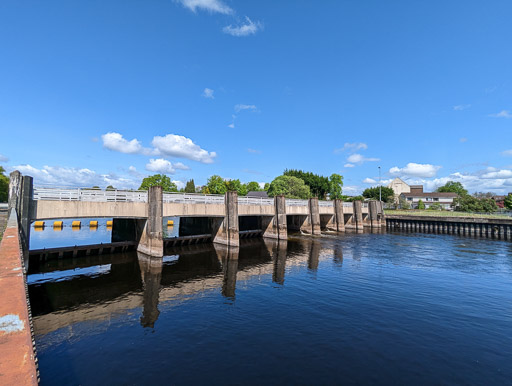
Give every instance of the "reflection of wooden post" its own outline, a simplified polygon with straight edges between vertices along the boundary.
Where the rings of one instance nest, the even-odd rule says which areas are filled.
[[[137,252],[143,285],[143,313],[140,321],[142,326],[153,328],[155,323],[159,316],[160,312],[158,309],[159,295],[163,264],[163,259],[158,257],[152,257],[139,252]]]
[[[226,246],[213,244],[219,260],[222,264],[223,272],[223,276],[222,295],[229,298],[234,298],[236,291],[236,280],[237,276],[238,266],[239,249]]]
[[[308,268],[315,271],[318,269],[319,261],[319,256],[321,248],[321,244],[313,241],[311,244],[310,255],[309,253],[308,264]]]
[[[287,251],[287,240],[280,240],[275,249],[274,256],[274,266],[272,278],[273,282],[283,285],[284,283],[286,263]]]

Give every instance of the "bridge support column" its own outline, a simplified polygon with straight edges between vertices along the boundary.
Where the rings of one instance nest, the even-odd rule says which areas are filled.
[[[137,250],[150,256],[159,257],[163,257],[164,253],[163,230],[163,191],[161,186],[151,186],[148,191],[148,217],[145,223],[139,242]]]
[[[370,201],[368,206],[369,212],[369,220],[371,228],[374,229],[380,227],[379,221],[378,218],[378,208],[377,201],[371,200],[373,201]]]
[[[334,209],[335,213],[334,218],[335,216],[336,230],[338,232],[344,232],[345,230],[344,216],[343,205],[343,201],[339,200],[340,199],[335,199],[334,202]]]
[[[316,235],[320,235],[321,233],[320,217],[319,210],[318,198],[316,197],[312,197],[314,198],[309,198],[309,204],[308,202],[309,210],[309,214],[307,222],[308,220],[310,226],[311,234]]]
[[[353,201],[353,220],[355,223],[355,228],[359,231],[365,230],[364,229],[363,221],[362,206],[362,202],[358,200],[359,201]]]
[[[269,238],[281,240],[287,240],[287,230],[286,207],[285,196],[274,196],[274,202],[275,213],[272,218],[262,217],[261,216],[263,235],[264,238]]]
[[[215,243],[226,245],[233,247],[239,247],[239,230],[238,207],[238,197],[236,191],[225,192],[225,214],[224,218],[217,219],[213,219],[214,223],[212,235],[214,244]]]

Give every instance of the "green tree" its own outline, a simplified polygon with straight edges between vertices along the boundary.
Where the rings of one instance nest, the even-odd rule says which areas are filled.
[[[223,178],[217,175],[213,175],[207,180],[206,189],[204,189],[206,194],[225,194],[227,190],[227,187]]]
[[[506,198],[505,197],[504,204],[505,208],[510,209],[512,209],[512,193],[509,193]],[[1,202],[1,198],[0,200]]]
[[[431,204],[428,209],[429,210],[443,210],[443,206],[440,203],[436,202],[436,203]]]
[[[356,196],[342,196],[342,198],[341,199],[346,202],[363,201],[364,201],[364,197],[360,195]]]
[[[268,195],[271,197],[279,195],[283,195],[288,198],[305,199],[309,198],[311,194],[310,189],[305,183],[302,179],[296,177],[283,175],[275,178],[270,185],[268,191]]]
[[[138,190],[148,190],[150,186],[162,186],[163,190],[167,192],[177,192],[178,190],[176,184],[171,181],[169,177],[163,174],[154,174],[156,175],[149,176],[144,178]]]
[[[454,200],[455,211],[470,212],[484,212],[489,213],[497,211],[498,207],[496,203],[493,199],[479,199],[475,197],[468,195],[465,195],[457,197]]]
[[[379,191],[379,186],[374,187],[368,188],[363,191],[363,197],[370,199],[377,200],[379,200],[380,190]],[[381,189],[381,194],[383,203],[384,202],[392,202],[394,199],[394,192],[392,188],[382,186]]]
[[[233,179],[235,180],[231,180],[225,181],[225,184],[227,191],[236,191],[239,196],[246,196],[247,194],[247,187],[246,185],[241,183],[239,179]]]
[[[341,199],[343,197],[342,192],[343,182],[343,178],[341,175],[337,174],[332,174],[329,179],[329,184],[330,186],[329,191],[329,195],[331,200],[337,199]]]
[[[458,194],[459,196],[463,196],[468,194],[468,192],[460,182],[450,181],[449,181],[443,186],[440,187],[435,191],[440,192],[450,192]]]
[[[7,202],[8,200],[9,181],[10,181],[9,177],[8,177],[4,175],[5,170],[1,165],[0,168],[0,202]]]
[[[258,182],[252,181],[247,184],[247,192],[254,191],[262,191]]]
[[[270,183],[266,182],[268,183],[265,183],[264,188],[263,190],[265,191],[269,191],[268,190],[270,187]]]
[[[102,189],[98,186],[94,186],[90,189],[95,190],[100,190]]]
[[[407,210],[411,209],[411,206],[407,200],[402,196],[400,196],[399,199],[399,205],[400,209]]]
[[[322,176],[309,172],[305,172],[301,170],[297,170],[291,169],[290,170],[286,169],[282,175],[291,176],[302,179],[306,185],[310,188],[311,195],[324,199],[326,195],[330,190],[330,183],[329,178]]]
[[[187,181],[184,191],[186,193],[195,193],[196,191],[195,184],[193,179]]]
[[[117,189],[111,185],[108,185],[105,190],[108,191],[113,191]]]
[[[425,209],[425,205],[423,201],[420,199],[418,202],[418,208],[416,209],[423,210]]]

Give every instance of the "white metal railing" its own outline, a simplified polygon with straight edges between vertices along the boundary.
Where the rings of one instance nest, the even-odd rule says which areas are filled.
[[[362,203],[362,208],[368,208],[369,204],[367,203]]]
[[[343,207],[351,208],[353,207],[353,203],[351,202],[343,202]]]
[[[147,191],[104,190],[78,188],[70,189],[44,188],[34,187],[33,198],[35,200],[46,200],[69,201],[82,201],[105,202],[147,202]]]
[[[286,201],[286,205],[289,206],[307,206],[308,204],[308,200],[296,199],[288,199],[287,197]]]
[[[238,204],[243,205],[274,205],[274,199],[272,198],[255,197],[251,197],[239,196],[238,199]]]
[[[176,193],[165,192],[163,195],[163,203],[188,203],[192,204],[196,203],[207,204],[224,204],[225,200],[224,195],[211,195],[188,193]]]
[[[319,206],[324,207],[333,207],[334,205],[333,201],[325,201],[319,200],[318,202]]]

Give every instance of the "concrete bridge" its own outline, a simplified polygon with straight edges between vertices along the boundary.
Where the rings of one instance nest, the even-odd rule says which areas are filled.
[[[306,200],[288,199],[283,196],[267,198],[238,197],[236,192],[228,192],[224,195],[211,195],[163,192],[161,187],[155,186],[146,191],[126,191],[118,190],[106,191],[80,188],[66,189],[43,187],[33,187],[32,177],[13,172],[11,176],[11,194],[17,197],[21,226],[25,235],[27,249],[31,222],[38,221],[52,222],[50,220],[70,218],[98,218],[105,217],[114,219],[114,228],[125,230],[124,239],[119,241],[136,241],[140,252],[153,256],[163,256],[164,245],[163,228],[163,217],[180,217],[180,235],[211,234],[213,242],[230,246],[239,247],[240,232],[258,231],[263,237],[283,240],[287,238],[288,229],[316,235],[324,231],[343,232],[347,229],[362,230],[365,226],[376,228],[384,227],[382,204],[376,200],[365,203],[358,201],[349,203],[338,200],[320,201],[316,198]]]

